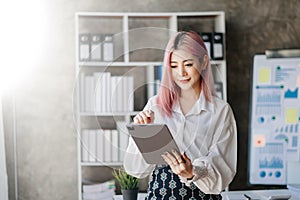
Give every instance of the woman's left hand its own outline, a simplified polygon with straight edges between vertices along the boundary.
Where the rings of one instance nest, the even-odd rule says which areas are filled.
[[[185,178],[191,179],[193,176],[193,166],[190,159],[185,155],[187,154],[183,153],[181,156],[176,150],[173,150],[172,153],[168,152],[167,152],[161,156],[169,166],[170,166],[172,171],[176,174]]]

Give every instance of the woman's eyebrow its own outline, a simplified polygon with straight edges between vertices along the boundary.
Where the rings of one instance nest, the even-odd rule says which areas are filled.
[[[187,60],[183,60],[182,62],[193,61],[193,59],[185,59]],[[177,61],[171,61],[171,63],[177,63]]]
[[[187,59],[182,62],[193,61],[193,59],[192,59]]]

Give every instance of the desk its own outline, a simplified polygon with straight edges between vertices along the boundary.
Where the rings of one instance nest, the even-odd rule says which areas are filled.
[[[223,198],[223,200],[244,200],[246,199],[244,195],[245,194],[254,197],[256,197],[261,200],[267,199],[265,195],[268,194],[290,194],[290,192],[286,189],[280,190],[256,190],[238,191],[230,191],[222,192],[221,194]],[[146,195],[146,193],[139,193],[138,196],[138,200],[144,200]],[[115,195],[114,198],[114,200],[123,200],[122,195]],[[300,200],[300,196],[298,196],[292,195],[292,197],[288,200]]]
[[[243,195],[245,194],[251,197],[256,200],[256,199],[263,200],[267,200],[269,195],[284,194],[292,194],[286,189],[277,189],[275,190],[255,190],[237,191],[230,191],[222,192],[221,194],[223,198],[223,200],[241,200],[248,199]],[[292,195],[292,197],[288,200],[300,200],[300,196],[298,196]]]

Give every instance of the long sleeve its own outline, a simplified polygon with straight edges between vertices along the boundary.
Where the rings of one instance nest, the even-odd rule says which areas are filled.
[[[138,149],[132,138],[129,139],[129,144],[127,150],[125,154],[124,161],[124,167],[127,173],[138,178],[143,178],[150,174],[155,167],[155,165],[151,165],[146,163]]]
[[[200,157],[193,160],[194,172],[195,176],[192,182],[205,193],[210,194],[220,194],[228,185],[232,180],[236,172],[237,152],[237,136],[236,123],[231,110],[228,105],[228,110],[222,110],[228,113],[222,120],[219,119],[217,123],[218,125],[215,130],[215,134],[213,138],[212,144],[209,149],[207,156]],[[192,181],[185,180],[187,179],[182,178],[182,181],[188,184]]]

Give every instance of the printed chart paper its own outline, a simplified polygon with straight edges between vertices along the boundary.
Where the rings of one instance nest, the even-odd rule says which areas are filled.
[[[282,185],[286,184],[286,165],[287,161],[299,161],[300,155],[300,94],[299,90],[300,84],[300,58],[272,58],[268,59],[265,55],[255,55],[254,60],[252,82],[252,93],[250,109],[251,114],[250,131],[251,144],[250,145],[250,184],[259,184]]]

